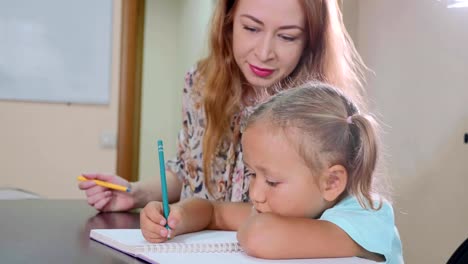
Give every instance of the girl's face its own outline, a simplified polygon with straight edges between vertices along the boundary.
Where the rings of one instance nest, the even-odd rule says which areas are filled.
[[[296,148],[287,137],[283,131],[275,128],[264,122],[260,121],[249,127],[244,133],[242,139],[244,164],[252,173],[250,181],[249,195],[254,207],[259,213],[270,212],[285,216],[317,218],[326,209],[329,207],[329,203],[324,199],[316,177],[306,165],[303,158],[298,154]],[[300,135],[292,135],[296,137]]]
[[[298,0],[239,0],[234,14],[233,29],[233,53],[236,62],[249,84],[256,89],[264,87],[268,87],[290,75],[297,65],[304,49],[306,32],[305,31],[305,17],[301,6]]]

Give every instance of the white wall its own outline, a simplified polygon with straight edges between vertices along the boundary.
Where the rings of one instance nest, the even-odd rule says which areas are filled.
[[[375,76],[371,76],[368,87],[374,102],[374,108],[380,112],[383,120],[386,124],[384,141],[387,147],[387,170],[394,184],[396,218],[403,244],[406,263],[445,263],[456,248],[468,236],[468,200],[465,195],[468,184],[468,145],[463,144],[463,134],[468,131],[468,8],[460,9],[447,9],[443,4],[447,1],[425,0],[362,0],[358,2],[357,36],[358,48],[368,66],[375,71]]]
[[[62,104],[8,101],[0,101],[0,188],[7,187],[26,189],[47,198],[67,199],[72,198],[84,198],[84,194],[78,190],[76,177],[85,170],[90,171],[115,172],[116,162],[116,148],[105,149],[100,146],[101,133],[106,132],[115,138],[117,129],[120,46],[121,11],[121,0],[114,0],[113,42],[111,93],[109,105],[94,105]]]
[[[160,138],[164,140],[166,159],[174,157],[176,152],[176,143],[177,135],[182,124],[181,118],[182,114],[181,110],[182,92],[186,71],[202,57],[205,49],[207,25],[212,12],[213,2],[205,0],[176,0],[172,1],[162,0],[151,0],[146,2],[144,51],[142,85],[142,97],[140,145],[139,179],[146,179],[152,177],[159,177],[159,166],[157,161],[156,140]]]

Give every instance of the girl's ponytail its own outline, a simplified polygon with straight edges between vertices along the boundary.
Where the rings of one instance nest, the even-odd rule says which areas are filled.
[[[365,208],[369,207],[375,210],[381,209],[382,203],[377,206],[375,205],[372,198],[373,175],[376,169],[379,153],[379,148],[378,135],[376,130],[378,125],[375,119],[370,115],[365,115],[357,113],[347,119],[350,127],[350,131],[354,142],[352,152],[354,152],[354,157],[350,162],[351,169],[350,171],[352,175],[350,175],[348,184],[350,192],[357,197],[361,205]]]

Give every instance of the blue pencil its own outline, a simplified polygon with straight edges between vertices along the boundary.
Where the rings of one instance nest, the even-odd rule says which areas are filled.
[[[169,205],[167,188],[166,175],[165,168],[164,155],[163,144],[162,140],[158,140],[157,142],[158,146],[159,162],[160,171],[161,183],[162,194],[163,212],[164,216],[167,220],[169,215]],[[170,229],[168,225],[167,221],[165,227],[168,229]]]

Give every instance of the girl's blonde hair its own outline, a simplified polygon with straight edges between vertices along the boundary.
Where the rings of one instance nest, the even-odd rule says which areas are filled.
[[[339,90],[331,86],[321,83],[310,83],[301,87],[287,90],[279,93],[257,108],[251,115],[247,124],[246,129],[253,124],[260,121],[270,124],[275,128],[283,129],[286,133],[292,129],[297,133],[295,138],[290,137],[298,151],[314,174],[318,174],[329,167],[335,165],[342,165],[347,169],[348,177],[345,194],[356,196],[362,207],[378,210],[382,204],[376,205],[372,197],[376,193],[380,193],[374,183],[374,179],[379,152],[380,143],[378,130],[379,126],[375,119],[369,114],[361,113],[353,102]]]
[[[240,0],[219,0],[212,19],[209,43],[209,55],[198,63],[199,76],[195,81],[195,87],[201,89],[206,117],[206,128],[203,140],[203,170],[206,183],[211,179],[211,166],[219,145],[223,140],[236,141],[230,129],[233,116],[241,109],[241,100],[248,87],[242,85],[242,74],[234,59],[232,46],[233,40],[233,23],[236,6]],[[306,19],[306,44],[299,63],[289,77],[284,80],[282,86],[286,83],[292,85],[299,81],[313,78],[322,81],[341,87],[345,93],[356,101],[362,104],[362,92],[363,72],[366,68],[355,48],[344,26],[341,13],[336,0],[300,0]],[[202,82],[197,82],[201,78]]]

